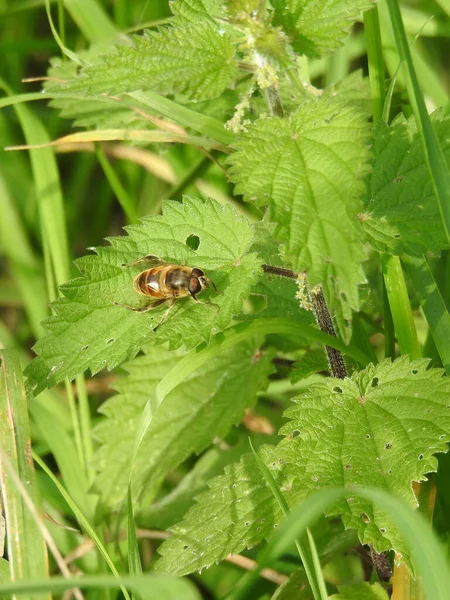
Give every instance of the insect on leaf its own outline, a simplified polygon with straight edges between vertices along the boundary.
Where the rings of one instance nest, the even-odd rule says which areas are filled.
[[[96,254],[79,259],[75,262],[83,276],[72,280],[61,287],[62,296],[52,304],[55,315],[43,323],[47,334],[33,348],[38,356],[27,369],[26,373],[35,392],[61,381],[66,377],[72,378],[89,368],[93,374],[106,367],[110,369],[131,358],[146,344],[168,342],[171,350],[180,347],[192,348],[228,326],[233,318],[240,313],[242,303],[259,274],[260,261],[255,253],[248,253],[252,243],[253,232],[249,222],[230,207],[224,207],[215,202],[186,198],[184,203],[166,202],[163,209],[163,215],[144,218],[141,224],[126,227],[128,235],[108,239],[111,245],[97,248]],[[117,305],[116,303],[138,307],[145,305],[147,298],[134,291],[133,279],[146,268],[144,264],[127,267],[122,266],[150,254],[156,255],[170,263],[201,268],[214,282],[220,291],[220,296],[211,288],[200,295],[201,304],[189,297],[177,300],[165,321],[153,332],[167,307],[163,305],[145,313],[139,313]],[[200,244],[195,252],[187,243],[191,236],[197,236]]]

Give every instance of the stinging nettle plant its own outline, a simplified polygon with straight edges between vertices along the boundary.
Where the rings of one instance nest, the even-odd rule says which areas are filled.
[[[437,453],[446,453],[450,432],[450,389],[446,351],[434,338],[439,327],[424,303],[422,307],[430,329],[429,357],[416,355],[399,332],[403,309],[411,317],[411,308],[394,298],[406,291],[402,277],[389,288],[390,260],[402,259],[420,301],[425,293],[422,271],[434,279],[425,259],[448,249],[448,239],[416,120],[399,114],[391,121],[374,123],[369,79],[358,71],[321,90],[308,83],[305,58],[327,57],[339,49],[352,25],[375,5],[367,0],[225,0],[177,0],[170,3],[172,14],[169,24],[79,53],[78,63],[53,58],[45,91],[61,115],[87,130],[56,141],[56,145],[78,140],[123,140],[139,144],[177,142],[193,146],[218,165],[217,176],[230,183],[235,197],[227,203],[188,195],[163,202],[161,214],[143,217],[75,263],[81,275],[62,285],[34,350],[37,356],[24,371],[32,395],[89,371],[92,375],[124,365],[113,394],[103,405],[93,435],[98,444],[91,464],[97,473],[92,485],[103,509],[121,520],[130,484],[137,525],[170,530],[172,536],[159,547],[153,571],[178,577],[197,572],[265,542],[283,521],[283,508],[245,440],[248,433],[234,427],[250,416],[258,401],[273,398],[285,412],[278,437],[253,436],[259,459],[263,461],[288,507],[293,508],[318,489],[345,487],[346,497],[335,501],[322,522],[325,540],[317,542],[323,563],[358,543],[343,528],[357,533],[360,544],[369,546],[376,567],[392,568],[394,555],[414,572],[419,569],[395,519],[384,507],[358,495],[356,488],[374,487],[392,493],[414,509],[421,503],[417,485],[438,469]],[[167,305],[140,314],[119,305],[143,306],[143,299],[134,291],[133,280],[146,266],[123,267],[147,255],[155,255],[172,264],[201,268],[218,288],[201,291],[200,302],[180,298],[156,330]],[[388,598],[388,587],[360,583],[335,598]],[[431,122],[445,158],[449,158],[449,119],[436,111]],[[379,332],[388,337],[390,305],[401,356],[380,347]],[[305,573],[298,570],[273,598],[290,599],[289,586]],[[177,486],[170,485],[170,477],[183,464],[184,478]],[[386,278],[384,306],[380,271]],[[314,598],[322,597],[309,576]],[[283,381],[283,394],[272,392]],[[335,555],[326,552],[335,543]]]

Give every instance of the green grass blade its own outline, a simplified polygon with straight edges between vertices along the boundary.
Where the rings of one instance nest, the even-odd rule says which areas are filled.
[[[415,114],[417,125],[423,141],[425,156],[430,173],[444,228],[447,234],[447,238],[450,242],[450,172],[448,168],[442,151],[433,128],[418,81],[404,27],[399,6],[397,0],[387,0],[396,43],[400,59],[406,63],[410,90],[409,95]]]
[[[51,13],[50,0],[45,0],[45,4],[47,15],[48,20],[53,36],[61,51],[68,58],[77,64],[81,66],[83,64],[76,54],[66,47],[63,41],[60,37],[56,28],[53,21]]]
[[[26,231],[22,223],[14,201],[9,192],[3,174],[0,169],[0,237],[3,250],[9,260],[9,267],[14,278],[24,304],[33,334],[37,339],[42,334],[41,321],[48,317],[48,300],[42,277],[42,271],[35,257]]]
[[[434,600],[447,600],[450,587],[450,569],[445,554],[441,548],[441,544],[424,518],[414,511],[402,501],[384,491],[372,488],[351,488],[351,495],[356,494],[380,506],[389,513],[398,526],[411,552],[417,572],[422,575],[424,587],[428,598]],[[267,544],[259,553],[256,558],[258,565],[257,569],[248,574],[242,581],[239,587],[240,597],[251,598],[250,591],[257,579],[261,569],[270,565],[291,547],[295,540],[305,532],[308,526],[312,525],[314,521],[339,499],[349,494],[349,490],[333,488],[328,488],[317,492],[308,497],[304,502],[292,510],[289,516],[281,525],[277,533],[270,538]]]
[[[0,354],[0,447],[8,458],[19,479],[25,485],[31,500],[38,511],[40,511],[40,497],[30,450],[30,436],[26,398],[20,362],[15,351],[2,350]],[[15,483],[8,472],[5,464],[0,464],[0,480],[8,540],[8,552],[11,580],[25,580],[48,576],[48,567],[46,547],[42,536],[33,516],[28,509]],[[49,600],[49,595],[43,592],[38,596],[42,600]]]
[[[200,133],[225,145],[229,145],[233,143],[234,139],[234,134],[224,128],[224,124],[213,118],[194,111],[156,93],[149,91],[138,91],[130,93],[124,95],[135,100],[146,108],[150,108],[151,110],[184,126],[191,128]]]
[[[38,580],[26,582],[0,583],[0,593],[2,598],[20,594],[35,594],[50,591],[54,593],[59,593],[77,586],[85,588],[113,589],[120,587],[123,591],[126,587],[140,594],[148,600],[201,600],[201,597],[189,581],[180,579],[173,579],[163,576],[143,575],[139,577],[125,577],[115,578],[111,576],[89,576],[66,578],[54,577],[47,580]]]
[[[121,104],[132,109],[139,108],[150,109],[154,113],[173,120],[183,126],[188,127],[217,142],[226,146],[232,145],[235,135],[225,129],[223,123],[216,119],[192,110],[153,92],[135,92],[123,95],[120,99]],[[62,99],[75,99],[81,101],[91,101],[91,97],[76,94],[56,93],[30,93],[26,94],[19,94],[6,98],[0,99],[0,109],[8,106],[37,100]],[[113,105],[117,107],[119,100],[105,96],[96,96],[94,100]],[[49,143],[48,139],[35,142],[36,143]],[[29,144],[34,142],[26,142]]]
[[[59,175],[54,152],[50,147],[39,150],[33,150],[29,151],[36,190],[42,233],[49,245],[57,284],[61,284],[69,279],[69,254],[63,200],[60,186]],[[14,104],[14,107],[28,145],[49,143],[50,139],[45,128],[39,119],[25,106]],[[0,79],[0,87],[10,93],[8,88]]]
[[[405,265],[424,313],[434,341],[443,365],[448,375],[450,375],[450,316],[443,298],[427,262],[425,258],[414,258],[406,255],[401,259]]]
[[[409,354],[412,359],[421,357],[421,350],[418,339],[409,299],[404,276],[400,261],[397,256],[381,255],[382,269],[386,287],[386,291],[388,298],[394,323],[397,340],[402,354]]]
[[[309,549],[301,538],[294,540],[315,600],[327,600],[328,597],[314,541],[310,533],[308,528],[306,532],[309,544]],[[290,509],[285,499],[277,485],[270,471],[255,451],[250,439],[249,440],[250,446],[256,462],[266,482],[281,508],[284,515],[287,519],[290,513]],[[233,591],[228,599],[237,600],[243,596],[235,595]]]
[[[106,548],[102,542],[88,519],[64,487],[44,462],[33,451],[33,457],[36,462],[44,471],[54,484],[76,517],[80,525],[91,538],[95,544],[114,576],[118,578],[120,577],[119,573],[116,568],[113,561]],[[122,584],[121,588],[126,600],[131,600],[129,594]]]
[[[63,481],[70,495],[88,518],[93,518],[95,509],[95,497],[89,494],[89,489],[90,485],[85,472],[84,467],[78,455],[77,450],[70,432],[63,429],[55,415],[51,414],[47,409],[47,406],[42,403],[37,404],[33,402],[30,411],[34,422],[37,426],[43,438],[47,444],[57,464],[62,476]]]
[[[378,9],[375,5],[371,10],[365,12],[363,16],[364,20],[364,29],[366,38],[369,72],[369,78],[373,107],[373,120],[376,124],[382,117],[382,109],[384,104],[385,94],[385,86],[384,63],[379,22]]]
[[[96,155],[104,173],[106,178],[130,223],[135,223],[137,220],[137,212],[135,206],[135,204],[124,187],[101,147],[97,145],[96,148]]]
[[[142,574],[142,566],[140,558],[138,542],[137,541],[132,499],[130,486],[128,486],[127,507],[127,530],[128,536],[127,540],[128,544],[128,561],[129,573],[134,576]],[[133,595],[133,600],[142,600],[141,594],[135,593]]]
[[[64,5],[86,39],[91,43],[111,41],[118,36],[118,32],[114,24],[109,18],[102,5],[95,0],[64,0]]]
[[[130,574],[135,575],[142,574],[142,567],[139,554],[139,549],[137,541],[132,499],[130,487],[128,490],[127,505],[128,529],[128,561]]]

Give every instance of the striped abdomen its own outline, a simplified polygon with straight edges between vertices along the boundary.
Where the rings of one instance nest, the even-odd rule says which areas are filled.
[[[184,297],[189,295],[189,283],[192,269],[188,267],[183,267],[172,265],[163,265],[144,271],[137,276],[134,283],[136,291],[142,294],[156,298]]]

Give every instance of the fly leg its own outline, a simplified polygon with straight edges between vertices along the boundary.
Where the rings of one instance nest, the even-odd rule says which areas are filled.
[[[160,320],[156,326],[153,329],[154,332],[164,323],[167,318],[170,311],[174,305],[175,303],[176,297],[175,297],[170,300],[169,301],[169,305],[165,312],[163,314]]]
[[[217,313],[220,311],[220,308],[215,304],[211,302],[202,301],[197,298],[193,293],[191,293],[191,297],[199,304],[211,306],[215,309]]]

